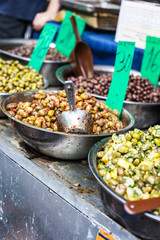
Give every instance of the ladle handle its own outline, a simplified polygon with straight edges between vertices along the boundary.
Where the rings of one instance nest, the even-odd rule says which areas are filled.
[[[154,198],[144,199],[133,201],[127,201],[124,206],[125,210],[130,214],[135,214],[140,213],[146,211],[147,211],[160,207],[160,197],[156,197]]]
[[[76,39],[76,43],[80,41],[81,41],[81,40],[78,30],[76,20],[74,16],[72,15],[70,18],[72,25],[75,35]]]
[[[75,111],[75,98],[74,85],[72,81],[65,81],[64,84],[65,89],[69,105],[70,109],[70,111]]]

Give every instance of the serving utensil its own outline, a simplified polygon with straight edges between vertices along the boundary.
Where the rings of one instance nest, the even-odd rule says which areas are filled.
[[[130,214],[135,214],[147,211],[158,208],[159,206],[160,208],[160,197],[154,197],[156,198],[142,199],[133,201],[129,201],[125,202],[124,207],[126,211]]]
[[[91,114],[90,114],[86,111],[78,109],[75,108],[75,96],[74,85],[72,81],[66,81],[64,84],[65,89],[67,96],[67,97],[69,104],[70,110],[62,113],[57,119],[58,127],[60,131],[68,133],[74,133],[87,134],[91,134],[93,131],[93,120]]]
[[[74,15],[70,17],[74,31],[76,39],[76,44],[72,52],[71,51],[70,60],[71,66],[75,75],[78,76],[82,75],[86,78],[92,78],[94,73],[93,66],[93,60],[91,51],[88,45],[80,38],[76,22]]]

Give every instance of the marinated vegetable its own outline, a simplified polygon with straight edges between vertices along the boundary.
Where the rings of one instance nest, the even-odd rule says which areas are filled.
[[[40,90],[33,95],[34,99],[32,102],[28,102],[10,103],[5,107],[11,115],[20,120],[26,123],[53,131],[58,131],[58,128],[56,118],[63,112],[69,110],[69,103],[68,105],[66,94],[64,90],[61,93],[60,91],[56,92],[47,92]],[[75,94],[75,98],[76,108],[80,109],[85,110],[90,113],[91,113],[94,121],[93,128],[93,133],[96,134],[107,133],[111,133],[124,128],[123,124],[118,119],[119,114],[117,110],[113,110],[113,112],[102,102],[98,102],[92,95],[85,93],[83,89],[79,89]]]
[[[119,194],[128,200],[145,199],[155,197],[160,197],[160,125],[158,125],[149,128],[147,133],[137,129],[128,132],[124,135],[119,135],[113,134],[111,138],[105,145],[103,150],[97,153],[98,169],[99,173],[107,184]],[[153,211],[156,214],[160,214],[160,210],[158,209]]]
[[[26,66],[22,65],[17,61],[9,60],[6,61],[0,58],[0,92],[5,93],[3,92],[14,93],[23,91],[36,90],[42,88],[44,84],[43,81],[43,76],[39,74],[36,70],[31,67]]]

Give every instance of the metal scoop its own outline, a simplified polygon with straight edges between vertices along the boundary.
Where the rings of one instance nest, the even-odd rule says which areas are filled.
[[[160,197],[154,197],[156,198],[143,199],[132,201],[127,201],[124,206],[125,210],[130,214],[135,214],[140,213],[146,211],[152,210],[160,207]]]
[[[75,47],[71,53],[70,57],[70,61],[72,69],[75,75],[78,76],[82,75],[86,78],[92,78],[94,74],[93,65],[93,59],[91,51],[89,47],[85,42],[81,40],[78,30],[75,18],[76,17],[72,16],[70,18],[74,31],[76,39],[76,43]]]
[[[93,131],[93,120],[91,114],[83,110],[77,109],[75,107],[75,100],[74,85],[72,81],[66,81],[64,84],[67,97],[69,104],[70,110],[62,113],[57,119],[58,129],[61,131],[69,133],[70,133],[91,134]]]

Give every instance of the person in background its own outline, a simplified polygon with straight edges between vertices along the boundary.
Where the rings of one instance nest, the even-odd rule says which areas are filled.
[[[50,0],[47,7],[47,3],[46,0],[0,0],[0,38],[23,38],[24,36],[28,26],[32,24],[33,29],[37,31],[39,31],[42,29],[46,22],[53,20],[57,13],[60,7],[59,0]]]

